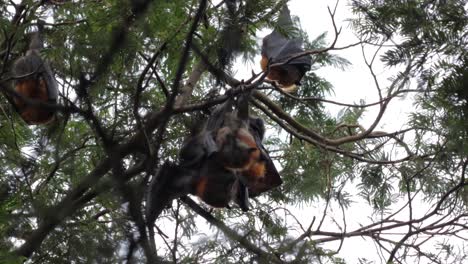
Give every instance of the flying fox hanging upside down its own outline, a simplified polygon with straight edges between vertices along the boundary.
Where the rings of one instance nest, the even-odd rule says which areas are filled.
[[[21,57],[14,62],[12,72],[15,79],[14,88],[17,93],[29,99],[37,100],[44,103],[50,103],[55,104],[57,99],[57,85],[52,72],[47,62],[42,59],[40,55],[40,51],[43,47],[43,43],[41,37],[42,24],[38,23],[38,31],[32,33],[29,49],[25,56]],[[23,120],[28,124],[45,124],[51,122],[54,118],[54,111],[40,106],[35,106],[29,105],[19,97],[15,97],[13,101],[16,108]]]
[[[288,92],[295,91],[296,85],[300,85],[300,81],[306,72],[310,70],[311,64],[311,60],[309,56],[304,56],[296,58],[282,65],[269,67],[267,66],[286,62],[290,57],[298,54],[304,51],[302,47],[302,41],[299,39],[289,39],[275,28],[272,33],[266,36],[263,40],[261,53],[262,57],[260,62],[261,68],[264,71],[269,70],[267,77],[268,79],[276,82],[283,91]],[[278,21],[278,27],[292,27],[293,25],[289,10],[285,4],[280,14]]]
[[[259,118],[248,116],[248,96],[238,99],[237,111],[233,111],[231,100],[217,108],[210,116],[204,128],[198,133],[187,140],[183,145],[179,154],[179,164],[166,163],[157,177],[161,178],[158,184],[150,184],[154,186],[168,186],[167,188],[150,187],[149,201],[147,205],[147,217],[151,224],[162,209],[159,205],[166,197],[170,200],[190,193],[197,196],[208,205],[215,207],[228,207],[231,201],[235,202],[244,212],[249,209],[248,197],[253,197],[280,185],[282,181],[274,165],[263,146],[262,141],[265,131],[263,121]],[[164,183],[163,177],[170,179]],[[155,207],[158,212],[153,212]]]
[[[241,183],[237,173],[234,170],[224,167],[228,164],[233,167],[245,167],[244,163],[249,161],[243,155],[248,155],[253,151],[242,146],[238,149],[232,144],[237,144],[233,138],[224,131],[218,134],[226,134],[226,138],[217,137],[218,130],[212,130],[208,129],[215,120],[211,120],[207,126],[194,136],[188,138],[180,150],[178,163],[166,162],[160,169],[150,184],[147,198],[146,211],[147,223],[151,226],[164,207],[173,199],[189,194],[196,195],[203,201],[210,206],[219,208],[224,207],[229,207],[229,202],[234,201],[244,210],[248,210],[248,193],[244,184]],[[231,149],[243,157],[238,160],[230,160],[226,163],[228,149]],[[223,141],[223,145],[218,146],[217,139]]]
[[[192,160],[201,160],[198,178],[194,179],[192,188],[189,192],[199,197],[206,203],[214,207],[228,207],[231,200],[235,201],[243,211],[248,210],[248,192],[245,179],[242,175],[242,172],[252,169],[259,158],[259,152],[254,139],[249,131],[246,123],[229,110],[229,104],[227,104],[214,112],[208,121],[205,130],[199,134],[199,138],[193,141],[189,141],[181,150],[181,166]],[[199,157],[193,155],[195,149],[201,149],[198,152]],[[202,140],[201,145],[196,140],[200,140],[200,136]],[[211,149],[204,147],[212,145]]]

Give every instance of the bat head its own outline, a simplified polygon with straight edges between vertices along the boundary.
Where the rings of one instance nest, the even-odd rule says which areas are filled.
[[[220,147],[218,154],[218,158],[223,165],[227,168],[234,170],[240,170],[244,169],[250,165],[252,161],[252,157],[258,150],[253,139],[249,133],[245,129],[241,129],[234,131],[227,127],[225,127],[219,130],[218,136],[218,140]]]

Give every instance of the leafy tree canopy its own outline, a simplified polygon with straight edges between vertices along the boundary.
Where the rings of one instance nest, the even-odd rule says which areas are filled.
[[[463,263],[467,257],[466,244],[468,224],[468,181],[465,174],[468,163],[468,28],[467,1],[438,1],[434,0],[382,1],[355,0],[348,2],[353,11],[352,28],[341,28],[335,17],[335,6],[328,9],[334,31],[316,36],[307,36],[296,18],[296,29],[278,29],[305,40],[305,56],[311,56],[313,64],[296,93],[285,94],[259,74],[243,83],[236,76],[236,59],[257,60],[260,50],[258,32],[275,28],[279,12],[288,0],[165,1],[135,0],[92,1],[58,0],[0,1],[0,147],[0,263],[166,263],[346,263],[338,254],[344,242],[355,237],[362,237],[374,242],[384,262],[401,263],[419,260],[432,263]],[[174,161],[185,138],[196,130],[213,108],[255,81],[259,82],[250,101],[251,111],[267,123],[266,147],[280,170],[283,185],[251,200],[252,209],[245,214],[237,208],[212,210],[190,195],[171,202],[157,218],[154,238],[144,224],[145,196],[148,184],[165,161]],[[26,126],[9,102],[13,96],[11,66],[28,49],[30,32],[35,30],[38,20],[45,20],[43,57],[49,61],[59,83],[60,103],[53,107],[58,119],[48,126]],[[327,99],[333,88],[329,76],[321,76],[318,70],[329,65],[344,71],[350,63],[342,57],[349,47],[377,48],[376,53],[365,61],[379,94],[379,101],[348,104]],[[405,127],[397,131],[381,131],[388,105],[409,94],[416,94],[414,111]],[[375,212],[358,228],[346,227],[353,219],[353,202],[367,205]],[[372,69],[377,59],[398,73],[384,86]],[[336,45],[342,30],[353,30],[360,41],[346,46]],[[360,124],[362,115],[372,106],[378,106],[375,120],[366,128]],[[344,107],[336,117],[325,110],[328,103]],[[416,212],[421,205],[430,209],[422,214]],[[364,251],[360,263],[370,263]],[[324,210],[305,209],[318,205]]]

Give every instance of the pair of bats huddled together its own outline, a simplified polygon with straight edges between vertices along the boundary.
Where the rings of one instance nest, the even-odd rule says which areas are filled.
[[[249,197],[253,197],[280,185],[282,181],[272,161],[262,143],[265,131],[263,119],[249,115],[248,103],[250,92],[238,96],[236,100],[231,98],[213,111],[201,130],[196,134],[188,138],[184,143],[180,151],[177,163],[167,162],[163,165],[150,185],[147,203],[147,218],[151,223],[162,209],[163,204],[172,199],[188,194],[196,195],[207,204],[213,207],[228,207],[232,200],[244,211],[249,210]]]

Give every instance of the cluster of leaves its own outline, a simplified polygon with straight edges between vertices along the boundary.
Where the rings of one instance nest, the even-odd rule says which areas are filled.
[[[370,35],[371,39],[395,40],[392,47],[382,56],[382,61],[389,67],[400,65],[411,61],[415,62],[410,74],[416,77],[417,87],[423,92],[416,97],[417,111],[413,114],[411,125],[416,128],[416,140],[414,146],[414,151],[426,152],[431,151],[438,152],[439,165],[446,164],[440,168],[443,174],[457,167],[459,162],[465,158],[468,152],[468,147],[466,139],[468,135],[466,90],[467,84],[467,51],[468,39],[466,35],[468,28],[468,12],[466,8],[466,1],[439,1],[428,0],[424,1],[406,1],[401,3],[380,1],[353,1],[353,8],[360,17],[353,21],[357,31],[361,34]],[[428,137],[438,137],[437,141],[427,140]],[[434,176],[442,182],[444,177]],[[429,195],[433,194],[433,189],[429,187]],[[427,185],[423,181],[420,185]]]
[[[408,78],[405,83],[415,87],[418,94],[415,98],[415,108],[408,125],[415,130],[409,145],[411,153],[432,153],[431,158],[416,159],[385,172],[372,166],[364,175],[366,180],[370,174],[374,174],[373,180],[378,179],[388,180],[396,176],[400,181],[400,192],[417,193],[422,191],[428,201],[436,201],[445,195],[450,188],[458,188],[458,193],[443,203],[452,208],[444,214],[450,215],[450,211],[463,212],[468,207],[464,194],[466,188],[465,171],[463,164],[466,160],[468,148],[468,124],[466,92],[468,71],[466,65],[468,39],[466,33],[468,29],[468,13],[466,1],[437,1],[433,0],[417,1],[366,1],[356,0],[351,2],[357,18],[352,21],[355,29],[363,38],[375,43],[387,43],[389,48],[380,59],[389,67],[397,67],[411,63],[410,74],[415,78]],[[381,195],[390,194],[389,190],[380,192]],[[430,261],[441,261],[436,256]],[[449,243],[443,242],[444,246],[451,247]]]

